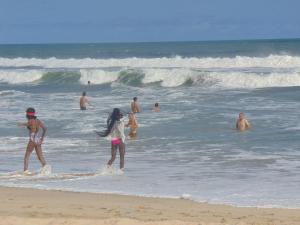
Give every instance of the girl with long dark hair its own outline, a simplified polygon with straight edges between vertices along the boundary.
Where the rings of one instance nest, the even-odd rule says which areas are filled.
[[[123,170],[124,168],[125,148],[125,141],[124,126],[124,122],[120,120],[123,116],[119,108],[114,108],[113,111],[108,118],[107,123],[107,128],[105,131],[101,132],[97,132],[98,135],[102,137],[110,137],[111,141],[111,158],[107,163],[109,167],[111,166],[114,161],[116,157],[117,151],[117,149],[119,149],[120,159],[120,169]]]

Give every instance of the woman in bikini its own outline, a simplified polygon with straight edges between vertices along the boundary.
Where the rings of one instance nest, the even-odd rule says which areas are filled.
[[[114,108],[113,112],[110,115],[107,121],[107,128],[105,131],[101,132],[97,132],[98,135],[102,137],[108,137],[109,135],[111,142],[111,158],[107,163],[109,167],[111,166],[114,161],[116,157],[117,151],[117,149],[119,149],[120,159],[120,169],[123,170],[124,168],[125,148],[125,139],[124,126],[124,122],[120,120],[123,116],[119,108]]]
[[[35,109],[33,108],[28,108],[26,111],[26,117],[28,121],[24,123],[18,123],[18,126],[22,127],[26,127],[29,131],[29,140],[27,146],[26,152],[24,158],[24,174],[29,174],[28,167],[29,162],[29,158],[33,150],[35,149],[38,158],[43,168],[45,168],[46,163],[42,150],[42,145],[46,132],[46,128],[42,122],[35,116]]]

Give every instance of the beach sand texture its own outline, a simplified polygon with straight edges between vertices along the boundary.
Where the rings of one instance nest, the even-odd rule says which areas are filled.
[[[234,207],[222,205],[217,205],[202,203],[197,203],[193,201],[182,199],[151,198],[108,194],[98,194],[60,191],[51,191],[21,188],[13,188],[1,187],[0,190],[0,225],[58,225],[62,224],[67,225],[166,225],[300,225],[300,209],[271,209]]]

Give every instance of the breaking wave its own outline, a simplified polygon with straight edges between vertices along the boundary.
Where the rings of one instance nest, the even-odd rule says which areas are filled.
[[[221,88],[253,88],[276,87],[281,87],[300,86],[300,72],[282,73],[268,73],[270,74],[260,73],[243,72],[239,71],[235,72],[231,71],[201,71],[189,69],[132,69],[116,71],[107,71],[99,69],[95,70],[82,70],[70,72],[62,71],[50,72],[33,70],[25,71],[21,70],[7,71],[0,71],[0,82],[16,85],[17,84],[56,84],[54,85],[77,84],[86,85],[89,80],[93,86],[95,85],[111,84],[115,82],[130,86],[142,87],[143,86],[158,86],[167,87],[190,86],[210,87]]]
[[[271,55],[267,57],[245,57],[223,58],[184,58],[180,57],[168,58],[154,58],[150,59],[142,58],[112,59],[93,59],[89,58],[81,59],[62,59],[50,58],[46,59],[24,58],[18,58],[12,59],[4,58],[0,58],[0,83],[17,84],[74,84],[86,85],[89,81],[94,85],[99,85],[116,83],[120,83],[125,85],[138,87],[149,86],[174,87],[183,86],[195,86],[213,88],[250,88],[281,87],[300,86],[300,57]]]

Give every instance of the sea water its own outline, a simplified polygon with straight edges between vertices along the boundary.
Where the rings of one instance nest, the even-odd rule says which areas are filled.
[[[114,193],[160,197],[184,197],[203,202],[230,204],[240,206],[286,207],[300,208],[300,40],[263,40],[257,41],[190,42],[118,44],[64,44],[42,45],[0,45],[0,185],[103,193]],[[105,166],[110,157],[110,142],[93,133],[104,129],[108,114],[117,106],[125,112],[130,112],[130,102],[136,95],[143,111],[137,115],[139,126],[137,140],[126,140],[125,172],[118,171],[119,157],[109,172]],[[43,150],[47,162],[52,168],[52,173],[40,174],[40,165],[34,152],[31,156],[29,167],[35,173],[31,176],[22,176],[23,159],[28,139],[28,129],[17,127],[17,122],[26,121],[25,113],[26,107],[35,107],[38,117],[48,128]],[[235,125],[239,112],[244,112],[252,125],[251,130],[242,133],[236,131]],[[79,98],[85,90],[92,105],[85,111],[79,111]],[[161,107],[161,112],[155,113],[150,110],[157,101]]]

